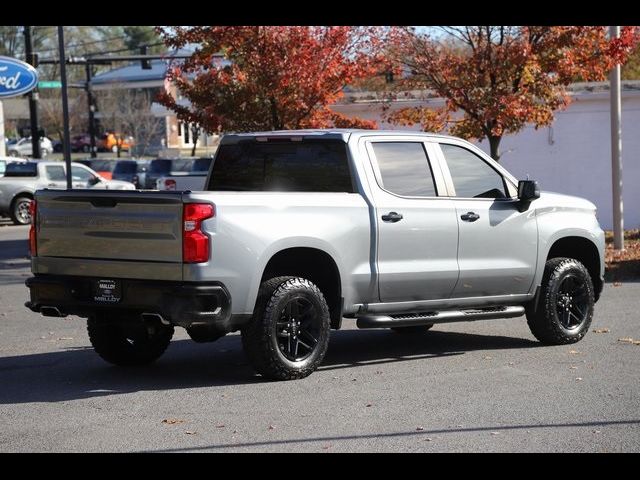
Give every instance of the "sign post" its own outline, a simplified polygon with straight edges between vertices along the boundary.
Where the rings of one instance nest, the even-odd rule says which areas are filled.
[[[6,156],[4,126],[4,116],[3,112],[2,99],[22,95],[32,90],[37,86],[38,78],[38,73],[31,65],[16,59],[4,56],[0,56],[0,156]]]
[[[0,101],[0,156],[6,156],[5,137],[4,119],[3,106],[2,101]]]

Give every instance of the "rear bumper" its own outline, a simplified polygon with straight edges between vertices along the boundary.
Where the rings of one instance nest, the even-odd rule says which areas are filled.
[[[169,323],[187,328],[198,325],[210,325],[224,333],[236,330],[248,320],[247,316],[231,316],[231,297],[225,285],[219,282],[193,283],[128,279],[117,279],[121,284],[121,300],[116,303],[105,304],[94,301],[93,286],[98,277],[65,276],[51,275],[37,275],[26,280],[25,284],[30,290],[30,301],[24,305],[33,311],[49,315],[57,309],[61,317],[71,314],[86,317],[99,313],[122,318],[134,318],[144,314],[158,314]]]

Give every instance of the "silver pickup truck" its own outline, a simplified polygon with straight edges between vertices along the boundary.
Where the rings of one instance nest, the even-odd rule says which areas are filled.
[[[37,191],[34,223],[30,233],[33,276],[26,281],[31,293],[27,307],[46,316],[78,315],[87,318],[89,337],[97,353],[113,365],[135,365],[154,361],[166,350],[176,326],[184,327],[196,342],[210,341],[240,329],[245,353],[255,370],[269,379],[301,379],[314,371],[325,357],[331,329],[339,329],[344,319],[354,319],[359,328],[388,328],[399,333],[419,334],[437,323],[515,317],[525,314],[533,335],[546,345],[578,342],[589,329],[596,300],[603,289],[604,235],[597,221],[595,205],[584,199],[539,191],[534,181],[519,181],[479,149],[466,141],[446,136],[395,131],[314,130],[225,135],[206,181],[206,191],[183,192]]]

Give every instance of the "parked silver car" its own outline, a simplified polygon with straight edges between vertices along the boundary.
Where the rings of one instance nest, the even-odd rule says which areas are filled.
[[[30,162],[22,161],[7,164],[4,175],[0,180],[0,214],[10,217],[15,224],[27,224],[31,222],[30,205],[36,190],[41,189],[66,189],[66,169],[64,163],[48,161]],[[94,171],[84,165],[72,163],[72,182],[73,188],[79,188],[122,190],[134,190],[135,186],[129,182],[110,180],[105,180]]]
[[[33,155],[32,141],[31,137],[24,137],[17,142],[7,147],[7,152],[9,156],[18,157],[29,157]],[[41,137],[40,142],[41,155],[44,158],[53,152],[53,145],[50,139],[46,137]]]

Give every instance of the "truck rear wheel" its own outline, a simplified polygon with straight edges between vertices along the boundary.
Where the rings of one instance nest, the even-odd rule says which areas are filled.
[[[532,302],[526,306],[526,314],[529,327],[533,335],[542,343],[552,345],[558,345],[575,343],[582,339],[588,330],[592,320],[594,308],[594,290],[592,280],[588,271],[582,263],[577,260],[569,258],[553,258],[546,262],[541,288],[537,303]]]
[[[277,380],[286,380],[303,378],[315,371],[324,358],[328,346],[330,329],[330,317],[327,303],[322,293],[315,284],[303,278],[295,277],[276,277],[262,283],[251,322],[242,329],[243,348],[251,364],[256,371],[267,378]]]
[[[93,316],[88,319],[87,327],[90,341],[96,353],[106,361],[119,366],[129,366],[144,365],[152,362],[159,358],[167,348],[174,333],[174,326],[156,325],[146,325],[140,321],[126,326],[119,323],[110,322],[106,319],[98,316]]]

